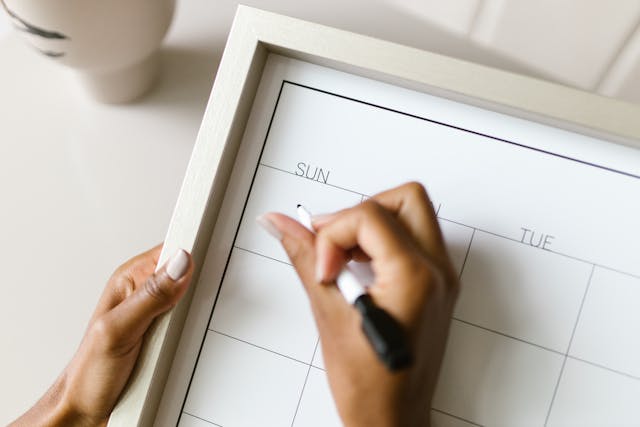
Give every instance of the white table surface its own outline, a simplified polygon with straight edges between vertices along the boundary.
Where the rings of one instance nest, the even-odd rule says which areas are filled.
[[[97,299],[109,275],[119,263],[163,240],[236,6],[236,1],[182,0],[179,4],[173,25],[162,49],[163,77],[154,92],[136,104],[125,106],[102,106],[88,99],[76,84],[72,74],[34,52],[10,32],[5,17],[0,18],[0,215],[0,268],[4,296],[0,300],[0,424],[4,425],[28,408],[46,390],[74,353]],[[301,2],[294,0],[265,0],[247,2],[251,5],[464,58],[516,70],[520,67],[417,19],[380,0]]]

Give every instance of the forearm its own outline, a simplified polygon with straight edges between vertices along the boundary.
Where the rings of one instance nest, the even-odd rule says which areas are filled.
[[[61,426],[82,427],[96,426],[101,425],[86,421],[83,416],[75,411],[65,398],[65,382],[64,375],[59,378],[55,382],[36,404],[20,417],[11,423],[8,427],[25,427],[29,426],[56,427]]]

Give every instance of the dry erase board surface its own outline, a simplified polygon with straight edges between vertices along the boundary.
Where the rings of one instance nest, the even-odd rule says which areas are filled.
[[[359,203],[366,197],[409,180],[422,181],[430,194],[463,287],[454,317],[439,386],[431,410],[434,426],[500,426],[633,425],[639,419],[640,373],[640,243],[637,226],[640,210],[640,151],[612,143],[271,54],[268,60],[157,416],[156,426],[340,426],[323,369],[322,350],[304,292],[280,244],[256,225],[255,216],[271,210],[295,215],[297,202],[320,214]]]

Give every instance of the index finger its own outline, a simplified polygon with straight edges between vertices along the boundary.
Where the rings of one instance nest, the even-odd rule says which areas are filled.
[[[402,262],[412,260],[418,248],[406,231],[390,212],[374,200],[370,200],[340,212],[333,216],[330,222],[321,227],[316,237],[317,261],[316,269],[319,280],[328,282],[333,281],[347,258],[347,252],[358,247],[372,259],[374,270],[376,263],[387,264],[394,262]]]
[[[444,242],[433,206],[424,187],[421,183],[411,182],[375,195],[371,197],[394,214],[399,219],[419,245],[429,257],[442,261],[443,256],[446,252]]]

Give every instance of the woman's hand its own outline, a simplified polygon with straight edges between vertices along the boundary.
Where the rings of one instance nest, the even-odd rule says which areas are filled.
[[[190,282],[193,268],[190,255],[180,249],[158,272],[154,273],[161,250],[159,246],[128,261],[116,270],[108,282],[89,324],[88,328],[77,352],[55,383],[34,407],[13,423],[12,426],[105,426],[109,416],[131,373],[137,359],[145,332],[156,317],[174,306],[185,292]]]
[[[338,411],[345,425],[350,427],[393,426],[423,426],[429,424],[430,406],[444,351],[454,304],[457,297],[459,284],[448,257],[434,211],[425,191],[421,184],[411,183],[377,195],[355,207],[313,219],[316,236],[296,221],[282,214],[268,213],[259,220],[280,239],[307,291],[319,331],[327,374]],[[350,259],[370,261],[375,274],[375,281],[368,291],[377,305],[392,315],[404,327],[410,341],[414,361],[412,367],[400,372],[390,372],[378,359],[362,331],[360,314],[348,305],[334,283],[339,272]]]

